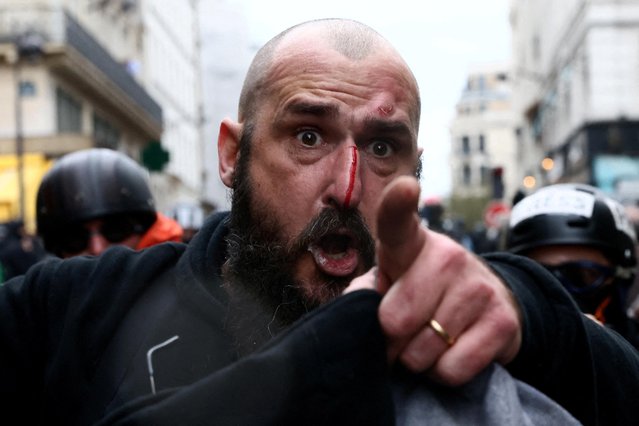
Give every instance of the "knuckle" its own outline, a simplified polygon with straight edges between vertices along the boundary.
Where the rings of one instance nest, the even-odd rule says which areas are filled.
[[[496,291],[494,287],[488,282],[483,280],[475,280],[469,287],[468,292],[473,301],[477,303],[483,304],[487,304],[496,297]]]
[[[465,370],[459,369],[453,369],[438,367],[435,372],[435,374],[439,381],[445,384],[453,387],[462,385],[470,380],[471,376],[468,375]]]
[[[400,359],[405,368],[414,373],[418,373],[422,372],[426,370],[428,366],[427,360],[423,357],[418,356],[414,351],[406,351],[400,355]]]
[[[436,373],[442,382],[450,386],[460,386],[470,381],[489,364],[491,358],[483,354],[478,354],[477,356],[464,358],[463,363],[461,362],[452,361],[447,364],[438,363]]]
[[[492,332],[496,338],[505,339],[516,334],[519,328],[519,326],[516,314],[505,308],[501,308],[499,309],[495,309],[492,314]]]
[[[469,253],[460,245],[456,243],[450,238],[443,236],[439,236],[441,239],[441,243],[438,249],[438,256],[440,259],[444,269],[460,270],[467,265]]]
[[[378,314],[379,320],[383,330],[389,336],[403,336],[410,334],[410,330],[412,330],[416,321],[412,314],[412,310],[408,308],[404,309],[400,309],[382,303],[379,309]]]

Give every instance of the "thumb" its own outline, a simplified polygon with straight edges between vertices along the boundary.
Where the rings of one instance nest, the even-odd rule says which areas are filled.
[[[369,271],[362,275],[352,280],[348,287],[343,290],[342,294],[346,294],[355,291],[363,289],[367,289],[376,290],[376,267],[372,267]]]
[[[408,176],[402,176],[391,182],[382,193],[377,215],[377,257],[379,273],[379,289],[384,291],[406,271],[414,261],[422,248],[426,240],[426,231],[422,229],[417,211],[420,189],[416,179]]]

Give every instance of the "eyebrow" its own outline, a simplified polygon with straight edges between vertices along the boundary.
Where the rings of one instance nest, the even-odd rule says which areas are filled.
[[[281,114],[307,115],[311,115],[319,117],[334,118],[338,117],[339,113],[339,108],[337,105],[330,103],[322,103],[302,101],[295,101],[287,105],[286,105]]]
[[[276,121],[287,114],[298,115],[309,115],[321,118],[329,118],[331,119],[339,117],[339,106],[333,103],[311,102],[303,100],[297,100],[286,105],[282,111],[275,118]],[[364,122],[365,128],[375,133],[396,134],[404,135],[413,139],[417,139],[411,127],[403,121],[383,119],[373,116],[365,118]]]
[[[411,138],[415,137],[413,130],[408,124],[403,121],[393,121],[385,119],[380,119],[376,117],[369,117],[365,119],[365,127],[371,131],[375,133],[381,133],[388,134],[388,133],[405,135]]]

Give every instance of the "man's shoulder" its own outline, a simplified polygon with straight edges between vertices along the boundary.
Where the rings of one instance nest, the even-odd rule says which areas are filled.
[[[135,251],[122,246],[113,246],[99,256],[78,256],[67,259],[52,258],[43,261],[31,268],[24,277],[12,284],[16,291],[28,291],[42,301],[47,300],[48,305],[68,304],[70,300],[86,300],[98,298],[104,301],[125,297],[139,291],[172,270],[184,252],[186,246],[176,243],[165,243],[140,251]]]
[[[83,274],[90,274],[97,280],[106,276],[110,277],[134,275],[140,277],[152,275],[172,267],[184,253],[186,246],[180,243],[165,242],[142,250],[136,251],[124,246],[112,246],[98,257],[87,256],[71,258],[63,262],[70,272],[76,270]]]
[[[506,252],[493,252],[482,254],[481,257],[509,286],[513,281],[522,281],[527,284],[548,281],[553,282],[552,287],[556,288],[553,277],[543,266],[529,258],[522,256]]]

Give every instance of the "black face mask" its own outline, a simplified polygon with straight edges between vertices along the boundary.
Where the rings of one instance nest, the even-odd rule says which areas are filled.
[[[555,265],[544,265],[544,267],[552,273],[570,293],[578,304],[582,311],[588,313],[594,313],[603,300],[612,294],[613,284],[615,277],[615,268],[589,261],[583,260],[581,261],[573,261]]]

